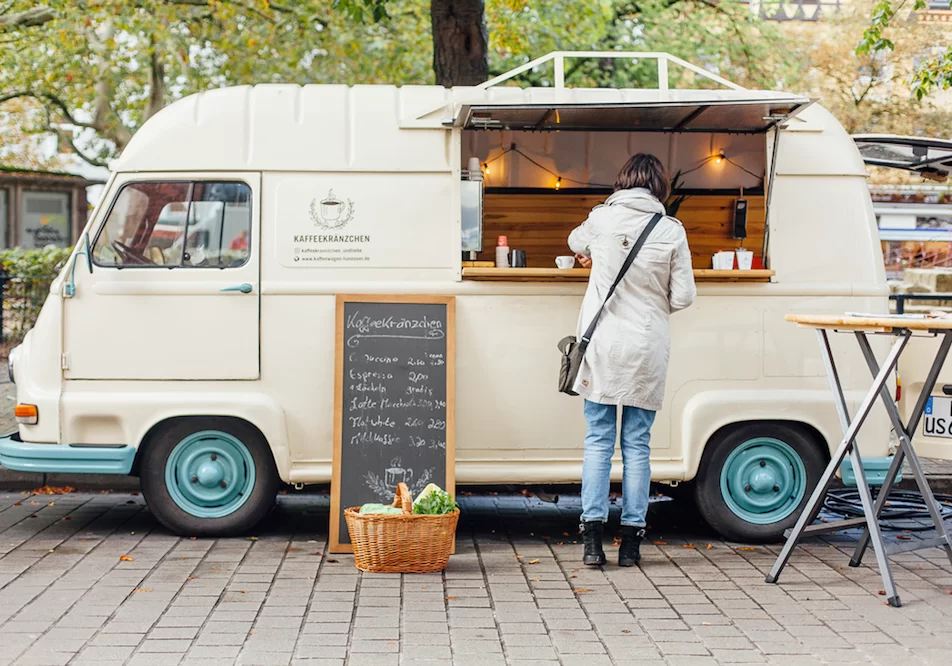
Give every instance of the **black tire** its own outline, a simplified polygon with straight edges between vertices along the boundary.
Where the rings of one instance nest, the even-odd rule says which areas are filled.
[[[708,524],[726,539],[739,542],[766,543],[780,541],[784,532],[795,524],[827,465],[828,457],[821,443],[798,426],[776,422],[757,422],[731,428],[711,440],[705,449],[695,486],[698,509]],[[766,510],[770,505],[747,511],[748,501],[760,503],[777,503],[773,512]],[[722,473],[728,463],[733,474],[725,474],[726,492],[730,499],[722,491]],[[798,457],[805,475],[800,473],[800,468],[791,456]],[[776,515],[776,521],[759,523],[754,520],[769,521]],[[783,477],[788,466],[791,477]],[[802,496],[794,507],[801,488]],[[740,502],[733,500],[740,494]]]
[[[177,421],[157,433],[146,442],[139,466],[141,487],[148,506],[159,522],[173,532],[182,536],[224,537],[247,534],[273,509],[280,481],[269,445],[256,429],[238,420],[212,417],[199,417]],[[253,470],[244,462],[240,467],[249,475],[254,472],[253,482],[246,477],[243,486],[251,489],[240,493],[242,503],[225,516],[201,517],[183,509],[173,496],[166,482],[166,471],[171,456],[178,445],[209,431],[223,433],[243,444],[253,464]],[[232,504],[227,504],[219,511],[228,511]]]

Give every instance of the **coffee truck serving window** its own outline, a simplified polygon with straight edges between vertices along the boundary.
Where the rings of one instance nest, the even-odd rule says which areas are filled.
[[[95,242],[93,256],[97,265],[121,268],[132,267],[155,267],[172,268],[193,267],[229,268],[243,265],[249,256],[252,214],[250,204],[251,190],[244,182],[142,182],[127,184],[121,189]]]
[[[672,194],[666,203],[669,214],[681,220],[687,233],[697,280],[770,280],[773,276],[766,253],[767,205],[774,128],[810,103],[809,99],[735,98],[685,102],[593,104],[504,104],[462,105],[454,124],[462,130],[462,163],[464,178],[481,182],[481,249],[473,253],[471,239],[464,239],[463,279],[586,280],[588,271],[556,271],[556,256],[571,254],[566,244],[569,232],[611,194],[617,171],[633,153],[646,152],[658,156],[673,177]],[[509,249],[524,251],[526,267],[500,273],[494,263],[497,237],[506,236]],[[464,234],[472,234],[472,210],[463,209]],[[734,254],[751,264],[739,266]],[[727,257],[731,266],[719,266]]]

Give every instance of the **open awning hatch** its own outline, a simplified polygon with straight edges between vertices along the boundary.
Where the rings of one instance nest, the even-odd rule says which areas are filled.
[[[946,180],[952,172],[952,140],[880,134],[864,134],[852,136],[866,164],[883,167],[896,168],[914,172],[925,178],[941,182]]]
[[[584,131],[744,133],[748,134],[763,133],[790,119],[812,103],[811,98],[790,96],[782,98],[713,99],[705,101],[662,101],[553,104],[505,103],[463,104],[454,121],[447,124],[464,129],[542,131]]]

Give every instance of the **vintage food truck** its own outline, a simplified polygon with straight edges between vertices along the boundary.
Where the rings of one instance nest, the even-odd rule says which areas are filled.
[[[456,480],[462,484],[535,484],[580,483],[584,424],[581,401],[557,393],[558,339],[575,331],[587,271],[555,269],[570,230],[609,194],[617,170],[633,152],[656,153],[678,180],[673,200],[692,249],[699,298],[693,307],[672,317],[672,351],[665,406],[652,431],[652,478],[663,483],[693,482],[701,513],[723,536],[748,540],[776,539],[793,521],[842,435],[814,335],[783,321],[789,312],[887,312],[887,287],[863,160],[850,137],[829,112],[802,95],[745,89],[666,54],[554,53],[477,87],[269,85],[212,90],[177,101],[147,121],[122,153],[71,262],[55,282],[36,325],[9,361],[18,394],[18,432],[0,440],[0,465],[15,470],[139,475],[150,508],[167,527],[182,534],[233,534],[249,529],[271,509],[280,483],[311,484],[331,481],[334,413],[335,303],[337,293],[456,296]],[[566,58],[621,57],[657,61],[656,89],[574,89],[564,84]],[[853,402],[868,386],[868,370],[858,352],[836,340],[845,359],[842,379]],[[489,267],[499,235],[526,255],[526,268]],[[751,270],[712,270],[712,255],[740,248],[754,252]],[[520,72],[552,66],[551,87],[522,89],[515,84]],[[886,425],[861,442],[865,456],[883,456],[889,448]],[[669,87],[675,68],[689,88]]]

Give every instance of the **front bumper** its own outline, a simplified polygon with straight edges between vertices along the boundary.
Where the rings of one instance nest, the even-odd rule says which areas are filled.
[[[17,432],[0,438],[0,466],[13,471],[51,473],[121,474],[127,475],[131,472],[136,452],[135,448],[127,445],[113,446],[66,445],[50,444],[35,444],[23,442]]]

